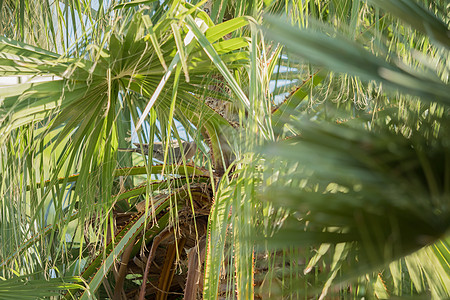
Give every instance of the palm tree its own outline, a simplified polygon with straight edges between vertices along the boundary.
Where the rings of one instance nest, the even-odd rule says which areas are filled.
[[[227,96],[208,89],[209,82],[204,79],[204,74],[213,74],[215,70],[207,55],[218,61],[227,76],[246,59],[246,52],[238,50],[248,45],[245,39],[220,40],[223,36],[247,24],[246,20],[214,26],[206,13],[189,4],[175,3],[163,11],[159,6],[137,8],[133,3],[126,5],[110,5],[106,13],[102,7],[97,8],[98,24],[91,10],[72,23],[72,29],[81,24],[94,30],[103,30],[104,18],[109,18],[109,29],[103,36],[85,32],[69,50],[61,43],[53,48],[65,50],[63,55],[2,36],[3,75],[33,75],[35,81],[2,89],[2,141],[4,180],[2,186],[4,211],[2,269],[9,278],[7,268],[16,264],[15,271],[25,274],[46,270],[38,276],[49,277],[77,274],[88,281],[89,289],[81,297],[87,297],[103,282],[106,293],[116,298],[127,297],[123,288],[125,277],[133,268],[139,270],[144,259],[151,265],[152,260],[166,265],[166,270],[153,291],[154,278],[142,289],[144,293],[163,295],[170,290],[174,271],[171,267],[177,253],[194,247],[206,231],[204,217],[208,213],[212,198],[211,189],[216,175],[201,167],[201,150],[197,155],[198,164],[185,166],[170,165],[152,166],[152,156],[136,158],[143,166],[133,166],[131,153],[117,153],[119,147],[130,147],[133,139],[153,145],[157,137],[165,147],[163,163],[169,156],[171,140],[193,139],[216,160],[205,159],[203,167],[222,171],[220,146],[226,143],[219,134],[231,125],[201,101],[204,96],[227,100]],[[30,213],[17,217],[13,184],[16,177],[8,172],[20,164],[22,156],[40,160],[44,166],[38,171],[31,164],[23,191]],[[155,259],[148,253],[170,237],[171,251],[157,251]],[[24,130],[34,132],[39,136],[23,139],[15,134]],[[129,280],[128,294],[137,294],[140,286]],[[110,273],[117,256],[122,254],[122,267]],[[64,3],[66,13],[80,12],[78,7]],[[9,228],[21,228],[19,237],[13,238]],[[196,38],[212,48],[205,53]],[[114,278],[115,289],[104,278],[107,274]],[[136,126],[137,134],[130,136],[131,120]],[[149,250],[145,245],[154,239],[158,241]],[[55,76],[49,81],[37,81],[48,75]],[[133,265],[127,268],[127,260],[134,258]],[[209,139],[202,145],[201,138]],[[15,142],[23,145],[16,149]],[[75,36],[62,36],[69,40]]]
[[[9,285],[0,288],[0,297],[35,298],[64,290],[64,298],[177,298],[214,298],[324,297],[331,294],[353,297],[382,297],[429,293],[436,298],[449,297],[448,190],[448,62],[448,17],[445,13],[445,1],[410,3],[403,1],[243,1],[112,1],[94,6],[83,1],[40,1],[4,1],[0,17],[9,21],[0,27],[0,76],[20,76],[20,83],[0,89],[1,270]],[[189,145],[182,140],[196,143],[196,154],[174,161],[175,145]],[[146,143],[148,156],[118,149],[131,148],[135,142],[143,153]],[[48,286],[38,295],[23,282]],[[152,156],[154,143],[164,155]],[[12,294],[12,287],[23,289]]]
[[[279,124],[280,137],[290,137],[265,149],[270,162],[266,176],[270,181],[262,196],[277,208],[285,220],[281,229],[275,233],[265,233],[272,249],[301,248],[298,253],[289,253],[292,257],[291,262],[305,257],[305,246],[317,245],[317,252],[300,272],[294,269],[289,272],[291,286],[303,287],[299,294],[306,294],[304,287],[312,280],[307,277],[316,269],[315,281],[321,282],[319,297],[346,295],[352,297],[368,296],[380,298],[418,294],[426,294],[436,299],[449,298],[448,238],[449,220],[449,184],[448,145],[444,142],[449,136],[448,68],[447,59],[449,48],[448,14],[442,14],[445,3],[438,1],[419,3],[412,1],[370,1],[366,4],[350,0],[346,4],[330,3],[327,10],[336,12],[328,20],[310,20],[306,29],[303,23],[292,25],[273,17],[267,19],[267,36],[285,45],[291,54],[295,54],[322,68],[338,72],[329,74],[320,101],[311,93],[308,108],[300,99],[290,107],[291,121]],[[376,12],[369,19],[360,20],[358,16],[363,10],[367,13]],[[336,288],[331,290],[332,282],[337,282]],[[426,63],[433,60],[435,64]]]

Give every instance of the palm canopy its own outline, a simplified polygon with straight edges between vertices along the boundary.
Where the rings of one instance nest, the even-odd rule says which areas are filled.
[[[63,55],[5,37],[1,37],[2,75],[29,75],[51,77],[51,81],[33,81],[2,89],[2,166],[6,171],[17,163],[12,157],[31,157],[51,166],[37,170],[30,165],[28,186],[22,187],[25,194],[29,189],[30,211],[22,220],[12,216],[8,225],[3,227],[5,241],[2,269],[17,259],[8,255],[12,249],[29,250],[20,246],[20,240],[8,239],[7,229],[16,227],[22,222],[35,225],[25,229],[21,240],[33,236],[34,226],[42,238],[60,239],[59,233],[69,230],[71,236],[77,232],[67,228],[71,222],[78,221],[80,225],[94,217],[99,219],[91,225],[95,231],[109,230],[115,208],[125,214],[130,209],[127,199],[119,190],[135,186],[128,178],[120,187],[114,182],[119,164],[131,168],[131,155],[127,153],[117,154],[118,147],[129,145],[131,122],[139,125],[139,118],[147,117],[144,125],[151,133],[141,131],[137,136],[139,141],[152,143],[156,135],[169,149],[168,139],[181,139],[173,120],[180,123],[185,132],[200,143],[200,135],[207,135],[214,142],[223,127],[230,127],[229,122],[200,101],[200,97],[214,97],[228,102],[229,95],[208,88],[209,81],[204,78],[205,74],[212,75],[215,71],[208,54],[231,70],[241,66],[248,56],[244,48],[249,44],[245,38],[221,39],[226,35],[249,23],[245,18],[215,26],[204,12],[191,5],[174,3],[161,15],[148,13],[148,8],[139,9],[132,14],[119,5],[111,6],[110,13],[123,12],[124,24],[117,23],[95,41],[86,36],[76,44],[77,52],[68,51]],[[164,169],[151,168],[151,156],[143,168],[123,170],[122,176],[134,172],[138,174],[164,174]],[[14,202],[13,190],[5,187],[14,177],[5,176],[3,184],[4,204]],[[71,252],[78,249],[80,259],[86,261],[82,239],[72,240]],[[143,190],[133,196],[136,202],[140,194],[146,194],[148,204],[152,181],[149,175]],[[131,236],[141,229],[142,221],[148,222],[147,218],[138,218],[139,222],[129,226]],[[197,40],[199,36],[212,48],[205,54]],[[195,175],[190,167],[181,171],[169,170],[181,176]],[[220,150],[220,143],[203,144],[212,152]],[[68,251],[56,243],[56,249],[46,248],[41,253],[45,258],[47,251]],[[49,265],[61,267],[61,257],[53,257]],[[158,100],[154,106],[149,106],[146,99],[156,96]],[[33,132],[33,137],[26,137],[16,133]],[[117,247],[120,254],[126,244],[110,245]],[[48,224],[52,225],[49,232],[41,232]],[[69,187],[66,193],[60,185]],[[158,210],[152,206],[152,213],[156,214]],[[74,177],[67,177],[73,173],[79,173]],[[5,210],[13,215],[15,211]],[[97,239],[97,245],[103,244]],[[158,85],[165,87],[158,90]]]
[[[367,276],[368,286],[380,298],[401,294],[402,286],[399,269],[403,265],[411,276],[410,293],[424,292],[424,285],[417,276],[426,276],[432,298],[448,298],[448,292],[448,207],[449,202],[448,152],[448,102],[448,15],[440,18],[438,8],[445,5],[434,0],[432,10],[414,1],[369,1],[379,13],[379,34],[383,39],[376,39],[372,47],[367,47],[364,29],[359,37],[353,33],[355,23],[350,17],[349,24],[340,24],[341,30],[316,21],[310,21],[307,28],[298,28],[273,17],[268,18],[267,36],[288,46],[289,52],[305,58],[322,67],[358,77],[351,83],[350,94],[366,90],[350,114],[345,114],[341,102],[336,105],[329,102],[315,103],[310,101],[310,109],[298,100],[296,110],[291,106],[286,120],[277,131],[290,139],[269,146],[265,151],[274,164],[269,164],[267,176],[270,183],[262,196],[285,212],[286,221],[278,233],[267,238],[276,245],[304,246],[318,243],[322,245],[304,270],[304,275],[328,261],[330,273],[318,277],[324,282],[320,298],[328,294],[332,282],[340,277],[344,280],[384,268],[389,268],[371,278]],[[352,16],[359,4],[354,2],[346,8],[348,16]],[[396,16],[402,23],[392,24],[383,19]],[[408,35],[412,37],[410,47],[403,47]],[[392,287],[383,281],[390,276],[393,280]],[[298,278],[295,284],[304,283],[305,278]],[[385,47],[384,40],[395,43]],[[286,164],[279,165],[281,156]],[[303,94],[293,91],[292,96]],[[433,268],[443,262],[445,266]],[[426,256],[427,262],[421,261]],[[426,63],[433,60],[435,64]]]
[[[449,175],[448,154],[448,17],[445,12],[445,1],[307,1],[136,1],[89,4],[82,1],[41,1],[4,1],[0,17],[10,21],[0,27],[0,76],[29,76],[32,80],[0,89],[1,192],[2,200],[0,268],[4,277],[17,282],[30,279],[38,285],[55,276],[48,284],[49,297],[61,288],[69,291],[63,297],[99,298],[168,297],[168,293],[183,293],[188,300],[201,293],[206,300],[223,296],[231,298],[280,297],[279,292],[291,297],[331,294],[376,297],[430,292],[434,298],[448,297],[449,269],[448,223]],[[193,140],[197,146],[192,163],[171,164],[172,141]],[[163,165],[155,164],[152,157],[117,151],[134,143],[161,144]],[[182,275],[175,274],[173,263],[178,260]],[[74,284],[58,285],[58,277]],[[0,287],[0,297],[11,292]],[[204,281],[203,291],[194,283]]]

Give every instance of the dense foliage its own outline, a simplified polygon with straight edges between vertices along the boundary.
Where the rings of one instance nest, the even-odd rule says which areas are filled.
[[[0,299],[73,298],[92,299],[186,299],[351,298],[430,297],[436,299],[450,298],[450,112],[450,33],[447,1],[408,0],[198,1],[91,1],[5,0],[0,4]],[[193,141],[195,155],[188,154],[183,141]],[[142,144],[150,145],[146,156]]]

